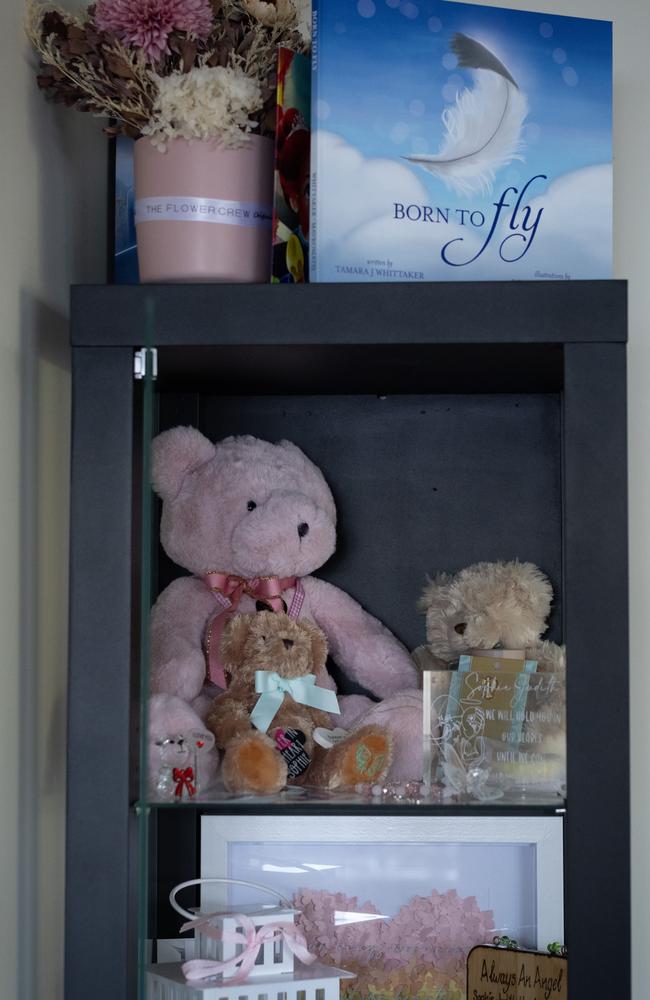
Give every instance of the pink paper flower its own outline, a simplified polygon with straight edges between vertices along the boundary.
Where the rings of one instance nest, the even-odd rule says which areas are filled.
[[[300,912],[297,921],[306,938],[310,950],[326,964],[341,966],[356,974],[356,979],[342,984],[342,1000],[460,1000],[465,994],[465,965],[468,952],[475,945],[492,939],[494,920],[492,910],[481,910],[475,897],[460,897],[455,889],[440,893],[434,888],[428,896],[414,896],[390,919],[336,926],[335,910],[371,913],[378,913],[372,903],[359,904],[358,899],[344,894],[304,888],[295,893],[293,904]]]
[[[94,16],[95,25],[101,30],[113,32],[123,43],[134,48],[140,48],[151,63],[157,62],[162,55],[169,53],[168,38],[174,29],[190,33],[199,38],[204,38],[210,33],[213,23],[212,12],[209,0],[97,0]]]

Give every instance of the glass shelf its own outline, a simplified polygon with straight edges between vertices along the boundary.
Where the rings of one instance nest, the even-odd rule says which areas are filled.
[[[321,810],[334,813],[343,809],[361,814],[365,812],[381,813],[386,810],[419,812],[426,815],[453,815],[469,812],[484,813],[493,812],[497,814],[505,810],[523,814],[564,812],[567,807],[566,799],[558,795],[538,793],[506,793],[497,798],[479,800],[464,795],[448,794],[438,789],[412,794],[398,793],[391,782],[390,794],[382,794],[380,785],[376,793],[348,789],[332,790],[310,787],[289,787],[277,793],[267,795],[237,794],[216,788],[180,802],[158,800],[151,798],[138,804],[136,808],[171,810],[196,809],[223,813],[255,810],[291,813],[295,810],[314,812]]]

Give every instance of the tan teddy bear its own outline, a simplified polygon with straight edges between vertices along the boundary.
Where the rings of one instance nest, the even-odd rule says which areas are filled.
[[[512,650],[522,659],[536,660],[536,674],[555,675],[557,687],[550,686],[544,705],[562,720],[558,723],[545,725],[543,743],[534,745],[535,750],[564,759],[566,743],[565,696],[566,654],[564,647],[541,638],[547,629],[553,596],[551,582],[535,564],[515,560],[472,564],[453,575],[442,573],[425,586],[419,605],[426,614],[427,646],[418,647],[412,654],[421,669],[437,671],[457,668],[460,655],[466,654],[480,655],[495,650]],[[434,701],[438,690],[446,692],[448,686],[442,684],[445,675],[433,673],[432,677]],[[530,681],[536,686],[550,683],[547,677]]]
[[[444,669],[457,666],[459,655],[495,649],[517,649],[527,658],[537,660],[537,671],[560,673],[566,669],[565,649],[540,637],[547,631],[553,596],[551,582],[534,563],[515,561],[505,562],[482,562],[466,567],[455,574],[440,573],[425,586],[419,606],[426,614],[427,647],[419,647],[413,654],[422,669]]]
[[[220,654],[229,682],[228,690],[216,697],[209,708],[206,723],[224,753],[222,771],[225,787],[231,791],[276,792],[289,782],[336,788],[382,780],[392,760],[392,742],[389,733],[378,725],[368,725],[346,736],[329,748],[315,742],[314,730],[324,729],[324,742],[331,743],[331,712],[337,712],[336,696],[330,689],[318,686],[316,680],[326,676],[327,642],[323,631],[307,620],[294,620],[285,614],[263,611],[256,614],[235,616],[226,623],[221,641]]]

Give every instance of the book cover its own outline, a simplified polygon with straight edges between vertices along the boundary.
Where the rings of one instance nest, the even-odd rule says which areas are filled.
[[[312,83],[312,186],[311,257],[312,281],[522,280],[608,278],[612,272],[611,22],[430,0],[315,0],[313,16]]]
[[[278,50],[277,99],[275,150],[272,281],[283,283],[303,283],[309,281],[310,159],[311,74],[309,57],[280,46]]]

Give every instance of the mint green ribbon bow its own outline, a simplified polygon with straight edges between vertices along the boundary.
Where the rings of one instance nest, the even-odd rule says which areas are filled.
[[[255,691],[261,694],[253,709],[250,717],[253,725],[262,732],[266,732],[283,701],[285,694],[289,694],[296,702],[331,713],[340,714],[337,698],[332,690],[316,687],[316,675],[310,674],[291,679],[282,678],[276,671],[257,670],[255,674]]]

